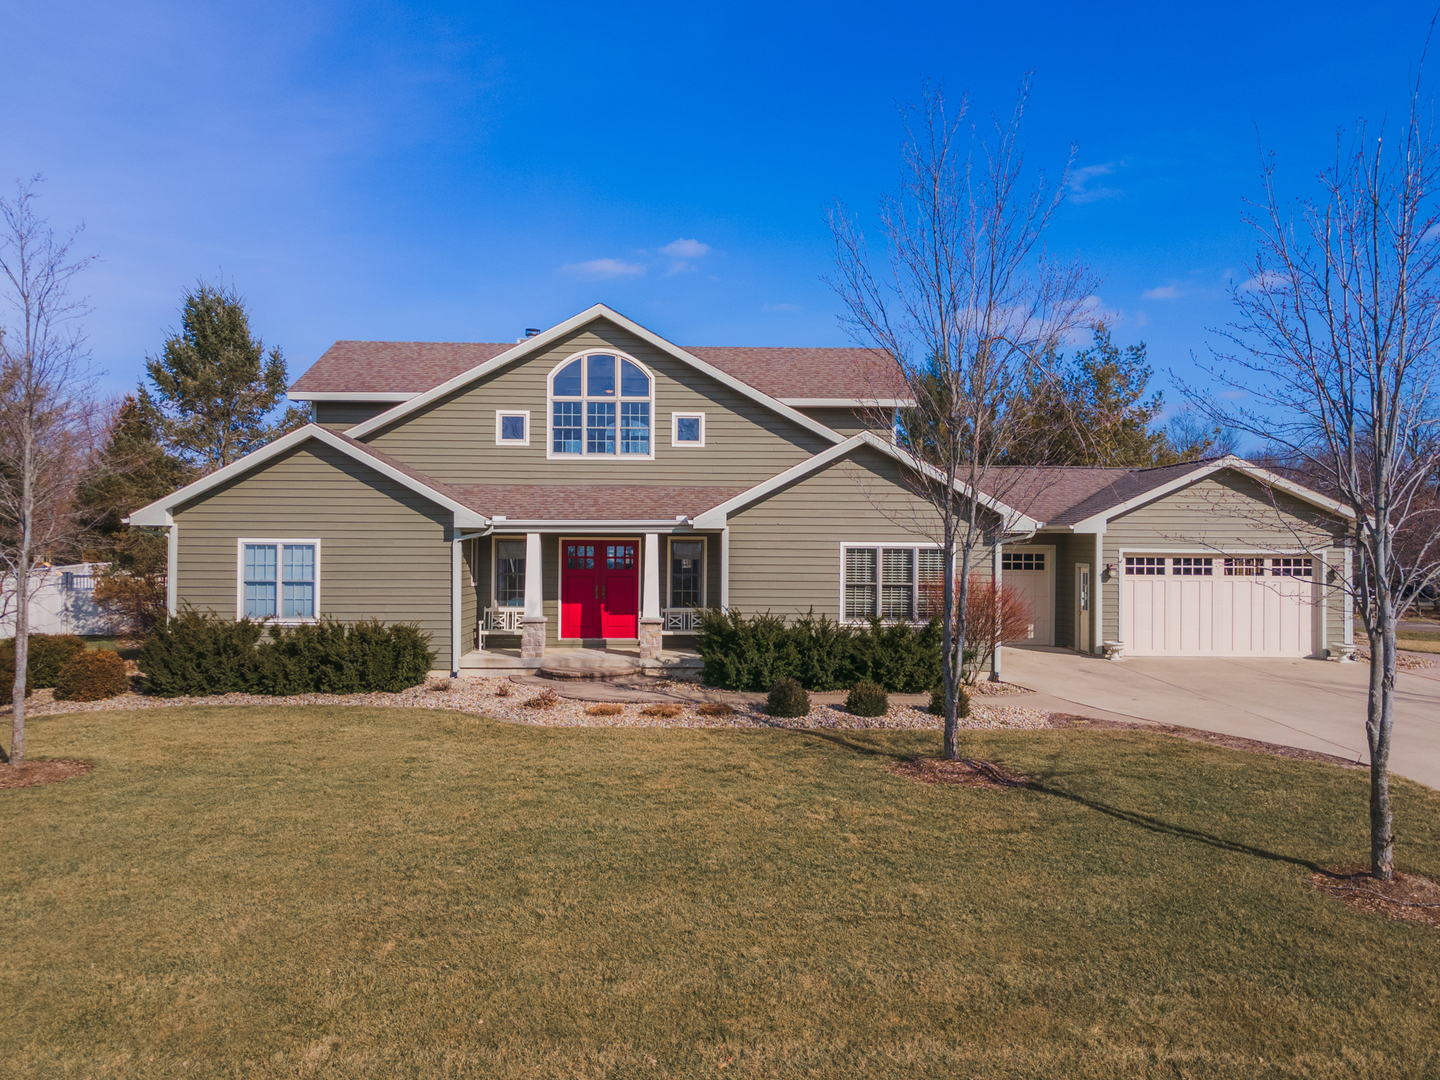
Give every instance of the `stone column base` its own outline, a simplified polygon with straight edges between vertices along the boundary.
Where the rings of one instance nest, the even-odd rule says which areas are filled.
[[[663,619],[659,618],[642,618],[639,622],[639,645],[641,662],[659,660],[663,645],[663,639],[662,635]]]
[[[520,619],[521,629],[521,659],[540,659],[545,655],[547,618],[543,616],[525,616]]]

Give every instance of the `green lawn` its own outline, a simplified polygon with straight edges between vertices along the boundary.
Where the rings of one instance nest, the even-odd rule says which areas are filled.
[[[936,736],[733,731],[528,729],[435,711],[312,709],[168,709],[71,715],[31,721],[31,756],[81,756],[97,763],[94,773],[54,786],[0,792],[5,830],[0,885],[0,1073],[7,1076],[948,1077],[1414,1077],[1440,1074],[1440,932],[1353,911],[1311,889],[1309,865],[1364,860],[1366,774],[1135,733],[1070,731],[969,736],[966,749],[1029,773],[1038,786],[1008,793],[920,785],[882,770],[897,755],[935,752]],[[1397,780],[1401,867],[1440,876],[1440,794]]]

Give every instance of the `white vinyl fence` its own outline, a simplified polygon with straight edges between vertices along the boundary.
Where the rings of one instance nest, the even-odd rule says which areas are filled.
[[[32,633],[57,634],[104,635],[115,633],[115,618],[95,605],[93,591],[95,576],[103,564],[82,563],[36,569],[32,573],[29,613],[29,628]],[[13,637],[15,630],[16,587],[13,576],[0,580],[0,600],[4,601],[0,613],[0,637]]]

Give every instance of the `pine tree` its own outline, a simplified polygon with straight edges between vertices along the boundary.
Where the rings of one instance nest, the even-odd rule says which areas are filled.
[[[178,488],[193,478],[193,470],[161,447],[146,412],[133,395],[123,400],[113,421],[107,443],[77,488],[76,499],[90,542],[86,552],[86,559],[110,563],[95,582],[95,601],[122,618],[134,633],[148,633],[166,614],[167,543],[165,537],[128,527],[122,519],[132,511]]]
[[[281,403],[288,384],[285,360],[277,347],[266,352],[262,340],[252,337],[244,302],[233,289],[200,283],[184,298],[181,331],[168,338],[159,357],[146,358],[146,370],[154,390],[142,386],[137,402],[154,431],[160,446],[203,475],[225,466],[308,421],[308,411],[291,406],[276,420],[273,415]]]

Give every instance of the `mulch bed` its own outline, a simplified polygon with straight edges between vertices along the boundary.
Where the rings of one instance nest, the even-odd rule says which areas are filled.
[[[981,788],[991,790],[1002,791],[1023,788],[1028,782],[1027,778],[993,762],[964,759],[954,761],[937,758],[917,758],[894,762],[884,767],[888,771],[922,783]]]
[[[1422,876],[1396,871],[1391,882],[1382,882],[1371,878],[1367,866],[1349,866],[1313,874],[1311,879],[1316,889],[1360,911],[1423,924],[1440,930],[1440,884]]]
[[[0,765],[0,789],[19,788],[55,783],[88,773],[94,769],[93,763],[71,759],[38,759],[26,761],[18,766],[12,764]]]
[[[1353,769],[1369,769],[1367,764],[1348,758],[1256,740],[1173,725],[1106,720],[1078,715],[1051,714],[1051,726],[1057,728],[1081,728],[1097,730],[1121,730],[1154,732],[1203,743],[1294,760],[1313,762]]]

